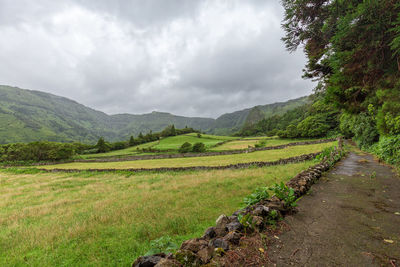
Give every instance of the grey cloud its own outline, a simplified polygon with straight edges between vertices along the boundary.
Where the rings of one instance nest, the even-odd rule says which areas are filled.
[[[0,0],[0,31],[2,35],[0,42],[0,84],[7,84],[24,88],[40,90],[68,97],[94,108],[110,113],[143,113],[155,110],[190,116],[217,116],[223,113],[262,104],[286,100],[311,93],[312,83],[301,79],[301,70],[305,61],[302,53],[289,54],[280,40],[283,34],[280,24],[283,12],[277,1],[247,0],[195,1],[175,0],[119,1],[93,0],[66,0],[54,1]]]

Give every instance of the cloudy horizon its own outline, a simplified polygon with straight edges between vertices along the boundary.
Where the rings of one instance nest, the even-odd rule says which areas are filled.
[[[39,0],[34,2],[27,0],[0,0],[0,29],[2,36],[0,43],[0,84],[47,92],[69,98],[90,107],[110,114],[123,113],[141,114],[153,111],[168,112],[178,115],[216,118],[222,114],[254,106],[284,101],[311,94],[314,84],[301,78],[305,60],[302,50],[292,53],[286,51],[280,38],[284,35],[280,25],[284,12],[278,1],[247,0],[195,1],[173,0],[124,1],[88,0]]]

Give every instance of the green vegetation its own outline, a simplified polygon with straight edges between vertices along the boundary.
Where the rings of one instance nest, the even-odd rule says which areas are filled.
[[[267,187],[258,187],[260,188],[256,188],[256,190],[251,194],[243,199],[243,201],[247,208],[248,205],[249,206],[253,205],[261,201],[269,198],[270,196],[268,190],[270,189]]]
[[[290,100],[286,102],[276,103],[261,106],[257,106],[252,108],[225,114],[216,119],[215,123],[213,126],[208,132],[219,135],[230,135],[239,131],[245,126],[251,126],[255,124],[260,120],[264,118],[268,118],[272,117],[276,115],[281,115],[288,111],[300,106],[304,105],[310,101],[307,97],[301,97],[301,98]]]
[[[192,144],[192,145],[196,143],[202,143],[208,148],[209,148],[217,144],[226,140],[225,138],[218,139],[218,137],[216,136],[202,135],[202,137],[198,138],[196,133],[192,135],[183,135],[171,137],[163,139],[161,139],[159,143],[152,147],[152,148],[162,150],[173,150],[177,151],[185,142]]]
[[[188,142],[186,142],[181,145],[181,146],[178,150],[179,153],[187,153],[191,151],[192,151],[192,145]]]
[[[62,174],[16,174],[0,171],[0,243],[2,254],[0,261],[0,266],[16,266],[20,265],[43,266],[129,266],[135,258],[146,253],[155,246],[150,245],[150,240],[155,240],[163,236],[170,236],[172,242],[178,244],[186,239],[200,236],[207,227],[214,224],[216,218],[221,214],[230,214],[239,207],[243,198],[257,187],[270,185],[275,182],[286,181],[315,162],[310,161],[291,165],[249,169],[172,173],[174,172],[131,174],[96,173]]]
[[[173,115],[168,113],[156,112],[140,115],[123,114],[109,115],[89,108],[69,99],[37,91],[25,90],[8,86],[0,86],[0,125],[5,126],[0,128],[0,144],[22,142],[44,141],[67,142],[72,142],[76,141],[94,144],[102,136],[110,142],[116,142],[122,140],[129,140],[132,135],[136,136],[142,133],[151,131],[158,132],[173,124],[175,128],[181,128],[189,127],[216,134],[231,134],[241,129],[244,124],[250,125],[262,117],[249,116],[251,109],[244,110],[222,115],[218,119],[204,118],[191,118]],[[290,110],[307,102],[308,98],[304,97],[286,102],[254,107],[262,112],[263,117],[269,117]]]
[[[256,145],[262,143],[264,147],[267,146],[274,146],[283,145],[296,142],[305,141],[311,141],[316,139],[289,139],[267,138],[254,138],[254,137],[250,139],[244,139],[232,141],[222,144],[222,145],[211,148],[211,150],[216,151],[235,150],[242,149],[246,149],[250,146],[252,147],[256,147]]]
[[[7,145],[0,145],[0,162],[10,163],[15,162],[30,162],[51,161],[55,161],[71,159],[75,154],[81,152],[89,147],[91,147],[78,143],[66,144],[62,143],[50,142],[40,141],[42,142],[34,142],[26,144],[20,143],[11,144]]]
[[[337,143],[338,142],[332,142],[328,143],[316,144],[308,145],[294,146],[283,149],[276,150],[260,151],[255,152],[230,155],[210,156],[183,158],[161,159],[128,161],[108,162],[79,162],[51,165],[41,166],[41,168],[48,169],[90,169],[131,169],[150,168],[173,167],[213,166],[223,166],[232,164],[253,162],[262,161],[272,161],[284,158],[292,157],[310,153],[319,152],[325,148]]]
[[[372,151],[385,160],[396,164],[400,161],[398,152],[399,146],[397,140],[400,133],[400,23],[400,2],[388,0],[357,1],[325,0],[317,2],[310,0],[304,0],[296,1],[282,0],[285,12],[284,28],[286,32],[284,39],[287,49],[293,52],[302,44],[308,59],[304,76],[319,81],[316,91],[321,99],[333,109],[340,113],[340,130],[346,137],[353,138],[361,148]],[[317,121],[310,121],[313,125]],[[320,130],[325,130],[319,125]]]

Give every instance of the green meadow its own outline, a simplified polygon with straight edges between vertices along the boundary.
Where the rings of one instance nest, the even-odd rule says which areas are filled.
[[[183,172],[170,172],[130,174],[101,173],[55,174],[44,173],[19,174],[15,171],[0,170],[0,266],[130,266],[134,259],[147,251],[151,240],[168,235],[178,243],[189,238],[201,236],[204,230],[215,223],[215,219],[221,214],[230,214],[242,206],[242,199],[257,187],[269,185],[274,182],[285,181],[314,163],[309,161],[290,165],[234,170]]]

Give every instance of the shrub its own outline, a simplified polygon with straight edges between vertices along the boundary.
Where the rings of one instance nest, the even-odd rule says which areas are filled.
[[[289,187],[285,184],[282,182],[279,184],[276,183],[271,187],[269,189],[274,192],[275,196],[284,201],[286,207],[293,207],[297,206],[296,201],[297,201],[296,198],[295,193],[293,188]]]
[[[375,153],[379,158],[391,164],[400,165],[400,135],[395,135],[397,136],[381,137],[379,141],[379,142],[375,144],[371,147],[371,151]]]
[[[187,153],[191,151],[192,149],[192,145],[190,143],[186,142],[185,143],[184,142],[178,150],[179,153]]]
[[[198,142],[200,143],[196,143],[193,145],[192,152],[205,152],[206,150],[206,145],[205,147],[204,143]]]
[[[261,201],[262,200],[267,199],[269,198],[268,187],[260,187],[256,189],[255,192],[246,197],[245,197],[243,201],[246,206],[249,206],[257,203]]]
[[[266,141],[264,140],[260,140],[259,142],[255,144],[256,149],[257,148],[264,147],[266,146]]]
[[[298,135],[298,136],[307,137],[321,137],[326,135],[330,128],[330,126],[325,122],[325,118],[321,115],[313,115],[315,116],[310,116],[306,118],[297,125]]]
[[[297,127],[293,124],[291,124],[287,126],[286,131],[286,137],[289,138],[294,138],[299,136],[299,133]]]

